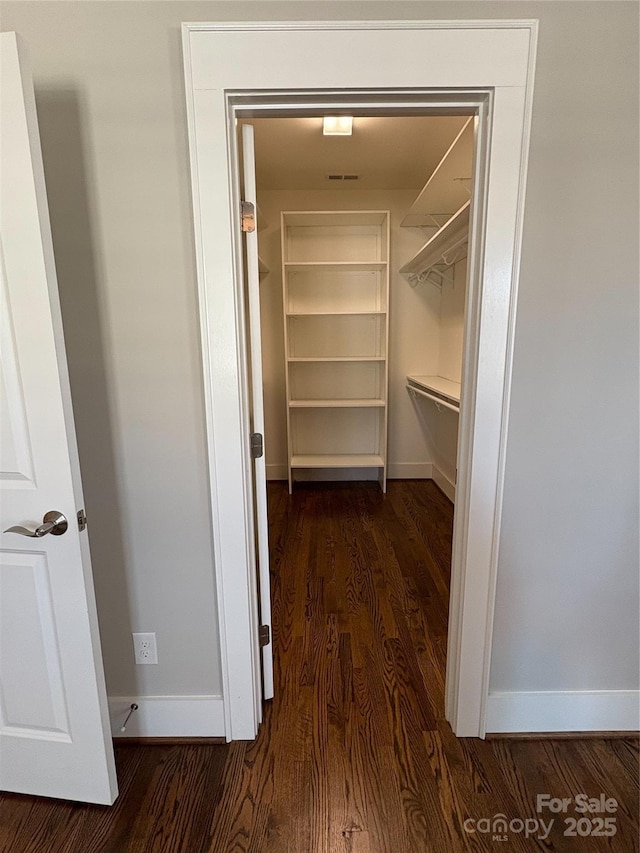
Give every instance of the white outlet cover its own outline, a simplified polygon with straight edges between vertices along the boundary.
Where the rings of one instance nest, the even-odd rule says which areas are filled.
[[[139,665],[149,665],[158,663],[156,637],[155,632],[139,633],[132,633],[135,663]]]

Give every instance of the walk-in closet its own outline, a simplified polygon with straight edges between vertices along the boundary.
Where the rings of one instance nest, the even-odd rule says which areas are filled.
[[[462,116],[428,116],[420,117],[355,117],[349,135],[323,135],[323,118],[254,119],[261,282],[260,288],[267,479],[287,480],[291,491],[298,482],[378,479],[384,492],[387,479],[433,479],[452,501],[455,495],[457,431],[461,392],[468,235],[472,184],[474,118]]]
[[[463,369],[468,240],[473,181],[474,117],[435,116],[356,117],[334,123],[351,133],[323,133],[324,117],[264,118],[247,121],[254,127],[257,199],[264,422],[277,699],[278,668],[307,685],[331,642],[347,644],[353,667],[362,666],[373,653],[381,672],[388,663],[389,637],[404,638],[402,654],[411,673],[413,695],[437,718],[443,716],[448,604],[460,406],[464,404]],[[301,660],[289,659],[297,636],[301,644]]]

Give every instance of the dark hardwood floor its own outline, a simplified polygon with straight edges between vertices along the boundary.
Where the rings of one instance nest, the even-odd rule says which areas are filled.
[[[374,484],[298,485],[290,498],[283,483],[269,487],[277,698],[266,709],[265,721],[255,742],[226,745],[118,746],[116,750],[121,796],[112,809],[10,795],[0,798],[0,852],[5,853],[284,853],[405,853],[473,851],[634,851],[638,849],[638,740],[631,738],[457,740],[443,717],[448,588],[452,506],[431,481],[394,481],[385,498]],[[536,812],[536,795],[546,793],[562,799],[581,793],[617,799],[614,837],[565,836],[564,815]],[[484,829],[482,821],[500,814],[514,822],[506,840],[494,839],[491,832],[466,832],[464,827]],[[542,828],[526,837],[523,821],[556,818],[547,838]],[[576,826],[583,833],[599,826],[596,820]]]

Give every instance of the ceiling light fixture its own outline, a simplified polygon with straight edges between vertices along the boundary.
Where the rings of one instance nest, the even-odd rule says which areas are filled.
[[[338,136],[348,136],[352,135],[353,116],[325,116],[323,119],[323,135]]]

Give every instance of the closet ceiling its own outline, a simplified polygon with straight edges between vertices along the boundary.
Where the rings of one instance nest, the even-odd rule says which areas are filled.
[[[355,117],[352,137],[322,136],[322,118],[267,118],[246,120],[255,127],[257,184],[259,189],[317,189],[340,188],[391,189],[420,189],[434,169],[464,123],[467,117]],[[334,181],[327,178],[328,174],[357,174],[358,181]]]

